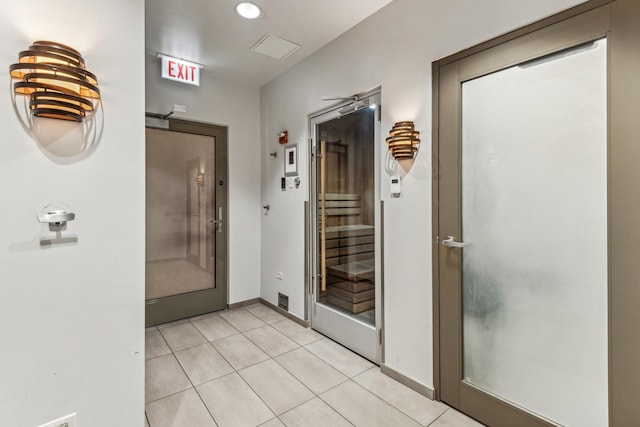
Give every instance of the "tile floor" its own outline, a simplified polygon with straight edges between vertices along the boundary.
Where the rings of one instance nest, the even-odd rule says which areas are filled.
[[[312,330],[299,325],[262,304],[256,304],[244,308],[210,314],[146,329],[146,396],[145,427],[251,427],[302,426],[306,427],[375,426],[389,426],[476,427],[481,425],[441,403],[432,401],[382,374],[377,366]]]

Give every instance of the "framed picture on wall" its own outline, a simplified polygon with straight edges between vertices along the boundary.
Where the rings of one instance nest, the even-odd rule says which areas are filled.
[[[285,176],[294,176],[298,175],[297,160],[297,144],[293,145],[288,145],[284,147],[284,162],[285,162],[284,166]]]

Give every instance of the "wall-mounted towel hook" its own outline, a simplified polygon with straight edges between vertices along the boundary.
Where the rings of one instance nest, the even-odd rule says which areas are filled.
[[[75,215],[68,206],[61,203],[53,203],[44,207],[37,218],[40,223],[48,223],[50,231],[60,231],[66,227],[68,221],[71,221],[75,219]]]

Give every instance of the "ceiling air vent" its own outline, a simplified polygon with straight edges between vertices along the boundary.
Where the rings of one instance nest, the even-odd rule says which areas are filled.
[[[254,45],[251,49],[253,51],[272,58],[280,60],[283,60],[292,54],[302,46],[288,41],[273,35],[267,34]]]

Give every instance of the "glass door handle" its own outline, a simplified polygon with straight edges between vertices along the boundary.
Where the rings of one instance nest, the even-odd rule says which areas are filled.
[[[452,236],[448,236],[448,238],[442,241],[442,245],[449,248],[462,248],[468,245],[470,243],[462,242],[456,242],[454,237]]]

